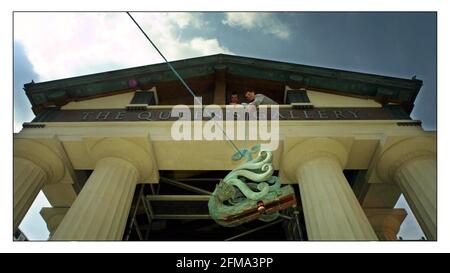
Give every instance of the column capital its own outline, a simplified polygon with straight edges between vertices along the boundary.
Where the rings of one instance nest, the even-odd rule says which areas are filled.
[[[68,213],[69,208],[63,207],[44,207],[40,210],[40,214],[46,223],[48,231],[50,232],[50,237],[54,233],[66,214]]]
[[[157,170],[155,161],[152,154],[151,154],[143,147],[129,140],[118,137],[109,137],[94,140],[92,141],[88,141],[88,147],[91,157],[97,164],[101,159],[109,157],[118,158],[128,161],[138,170],[139,176],[139,182],[155,180]]]
[[[338,141],[330,138],[312,138],[297,144],[288,151],[285,151],[285,155],[282,162],[282,167],[290,181],[296,181],[296,172],[301,166],[309,161],[319,158],[330,158],[336,161],[342,169],[346,165],[348,158],[348,152],[344,145]]]
[[[379,240],[397,240],[397,235],[403,222],[407,215],[406,210],[396,208],[392,209],[374,208],[366,208],[364,210],[366,215],[374,230],[377,234]]]
[[[129,161],[116,157],[107,156],[100,159],[97,163],[94,170],[85,184],[83,188],[51,238],[51,240],[121,240],[124,232],[127,219],[130,209],[137,182],[139,181],[139,171]]]
[[[47,178],[44,182],[50,184],[59,182],[63,177],[65,173],[65,167],[63,161],[60,156],[48,147],[40,142],[31,139],[15,138],[13,146],[14,153],[14,157],[16,157],[28,160],[40,167],[47,177]]]
[[[436,159],[436,139],[433,137],[428,137],[422,136],[418,137],[408,138],[400,141],[394,144],[385,150],[380,157],[376,168],[377,174],[383,182],[389,182],[394,181],[395,173],[406,163],[416,159],[427,157]]]

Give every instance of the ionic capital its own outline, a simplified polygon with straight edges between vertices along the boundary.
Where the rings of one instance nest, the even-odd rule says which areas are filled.
[[[320,158],[327,158],[331,159],[339,164],[341,168],[344,168],[348,159],[348,151],[339,141],[329,138],[312,138],[297,144],[287,152],[283,158],[282,165],[283,169],[291,181],[296,181],[296,172],[301,166],[310,161]]]
[[[386,182],[390,182],[394,180],[395,173],[406,163],[419,158],[436,158],[436,141],[434,137],[413,137],[397,142],[391,146],[385,151],[382,154],[377,165],[377,173],[381,180]]]
[[[156,167],[155,165],[153,155],[148,152],[144,147],[131,141],[118,137],[114,137],[112,138],[105,138],[91,142],[88,148],[92,159],[97,163],[102,159],[110,157],[123,159],[131,163],[139,172],[139,182],[154,180]]]
[[[44,182],[49,184],[59,182],[63,177],[65,173],[65,167],[62,158],[53,151],[48,147],[41,143],[35,140],[29,139],[24,139],[16,138],[13,145],[14,149],[14,157],[16,157],[28,160],[32,162],[36,165],[40,167],[45,174],[47,178]]]

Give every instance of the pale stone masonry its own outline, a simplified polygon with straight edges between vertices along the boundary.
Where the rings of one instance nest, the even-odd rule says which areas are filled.
[[[405,211],[394,208],[400,194],[404,195],[428,240],[437,240],[437,171],[436,132],[425,132],[418,121],[409,117],[422,82],[416,79],[404,79],[219,54],[174,62],[174,66],[202,97],[204,105],[227,103],[228,96],[236,91],[242,99],[245,88],[251,88],[275,100],[287,118],[279,120],[279,147],[273,153],[273,165],[282,184],[292,184],[299,188],[301,202],[297,205],[302,210],[309,240],[394,240],[406,215]],[[200,174],[211,171],[229,171],[240,165],[243,161],[232,161],[231,157],[235,152],[226,140],[175,141],[170,131],[174,121],[166,117],[173,105],[185,104],[192,108],[193,99],[163,63],[48,82],[26,84],[25,89],[37,117],[14,136],[13,174],[13,229],[17,229],[41,189],[53,207],[41,211],[50,231],[51,240],[122,240],[136,186],[145,183],[159,183],[160,172]],[[130,105],[137,92],[153,92],[154,104]],[[260,138],[255,140],[235,140],[235,145],[242,149],[269,142]],[[286,102],[287,92],[301,91],[307,101]],[[85,173],[84,186],[77,188],[76,172]],[[140,84],[136,89],[126,85],[131,78]],[[233,130],[245,128],[249,121],[241,121]],[[154,119],[143,118],[141,113],[150,113],[154,113]],[[358,173],[358,185],[354,181],[349,173]],[[198,121],[202,129],[207,121]]]

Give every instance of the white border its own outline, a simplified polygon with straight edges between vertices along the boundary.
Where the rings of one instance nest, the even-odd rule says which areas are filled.
[[[447,139],[449,130],[447,125],[448,115],[444,110],[448,105],[450,88],[448,82],[448,49],[450,48],[447,28],[450,16],[447,1],[403,0],[390,1],[382,0],[347,1],[343,0],[311,1],[307,3],[280,0],[265,4],[260,1],[237,1],[239,6],[234,5],[233,1],[223,1],[211,6],[211,1],[175,1],[171,0],[155,1],[150,5],[145,1],[92,1],[69,1],[65,2],[41,0],[42,1],[2,1],[0,11],[0,20],[2,42],[0,51],[1,69],[0,116],[3,122],[0,138],[1,147],[0,222],[10,224],[12,217],[12,176],[12,93],[12,10],[100,10],[148,10],[167,11],[171,10],[204,11],[210,10],[223,11],[241,10],[248,11],[258,10],[281,11],[289,10],[294,11],[438,11],[438,122],[438,147],[439,151],[438,174],[438,209],[439,213],[438,224],[438,242],[319,242],[188,242],[184,243],[164,242],[93,242],[75,243],[53,242],[12,242],[11,224],[2,225],[0,236],[0,252],[156,252],[160,253],[173,252],[246,252],[250,253],[265,252],[445,252],[449,251],[450,236],[450,223],[448,215],[450,187],[447,172],[449,145]]]

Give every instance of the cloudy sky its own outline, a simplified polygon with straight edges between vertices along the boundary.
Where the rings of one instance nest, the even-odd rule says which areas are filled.
[[[436,130],[436,15],[431,13],[212,13],[133,13],[134,17],[169,60],[173,60],[222,53],[326,67],[406,78],[417,77],[425,82],[416,100],[412,117],[423,121],[425,130]],[[22,89],[23,84],[32,81],[38,82],[162,62],[159,56],[125,13],[16,13],[14,13],[14,131],[20,131],[22,123],[33,118],[30,105]],[[37,212],[47,202],[42,196],[36,200],[34,207],[21,226],[30,238],[45,239],[47,235],[44,224]],[[421,235],[412,216],[408,216],[400,234],[406,239],[418,239]],[[397,207],[406,207],[405,200],[400,199]]]

